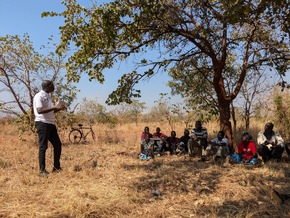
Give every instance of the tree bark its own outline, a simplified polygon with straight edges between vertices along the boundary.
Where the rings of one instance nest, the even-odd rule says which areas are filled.
[[[233,136],[232,125],[230,119],[231,112],[230,107],[231,102],[229,101],[224,100],[220,100],[221,102],[220,104],[219,102],[220,120],[220,129],[224,131],[229,143],[230,151],[232,153],[234,153],[235,147],[236,146],[234,142]]]

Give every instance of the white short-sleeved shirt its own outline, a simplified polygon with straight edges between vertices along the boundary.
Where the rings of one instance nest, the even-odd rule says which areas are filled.
[[[55,124],[54,117],[54,111],[51,111],[47,113],[41,114],[40,115],[37,111],[37,108],[46,109],[48,109],[54,107],[54,105],[52,101],[51,94],[45,92],[45,91],[42,90],[36,94],[33,99],[33,108],[35,117],[35,121],[39,121],[45,123],[51,124]]]

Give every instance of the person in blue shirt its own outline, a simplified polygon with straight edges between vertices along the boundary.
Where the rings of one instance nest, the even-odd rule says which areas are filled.
[[[216,138],[212,139],[207,147],[205,151],[205,156],[208,156],[211,152],[214,156],[214,160],[216,161],[221,158],[225,158],[228,154],[229,156],[229,152],[228,141],[226,137],[225,139],[225,132],[223,131],[219,131]]]

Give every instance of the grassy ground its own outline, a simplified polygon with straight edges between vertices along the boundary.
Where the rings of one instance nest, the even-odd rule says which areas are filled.
[[[93,217],[209,217],[290,217],[290,201],[278,205],[267,188],[272,187],[282,193],[290,193],[290,168],[285,156],[283,163],[268,163],[260,167],[252,168],[236,165],[223,166],[221,163],[199,162],[197,158],[161,156],[149,161],[142,161],[138,159],[139,145],[140,136],[145,124],[135,125],[123,125],[111,130],[103,126],[93,126],[97,136],[96,142],[76,145],[68,143],[67,132],[61,134],[64,145],[61,160],[63,171],[55,174],[50,173],[47,178],[38,177],[38,164],[37,160],[38,150],[34,135],[24,137],[24,140],[19,140],[16,127],[2,124],[0,134],[0,217]],[[51,172],[53,159],[51,145],[47,151],[47,169]],[[179,137],[182,132],[182,127],[176,131]],[[166,128],[161,127],[166,132],[170,132]],[[156,125],[152,125],[151,130],[155,129]],[[113,140],[108,140],[109,134]],[[214,129],[210,125],[208,129]]]

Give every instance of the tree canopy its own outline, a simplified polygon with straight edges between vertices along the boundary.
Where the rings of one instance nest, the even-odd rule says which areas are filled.
[[[177,73],[183,75],[185,71],[187,77],[201,77],[212,85],[217,99],[217,108],[220,115],[221,129],[225,130],[231,139],[230,105],[239,93],[246,76],[253,69],[257,70],[265,66],[270,66],[283,77],[289,68],[289,62],[285,60],[289,52],[289,0],[270,1],[260,0],[239,0],[235,1],[227,0],[205,0],[201,1],[183,0],[117,0],[101,5],[94,4],[91,8],[86,8],[80,5],[74,0],[63,1],[66,8],[62,13],[44,12],[42,16],[64,16],[65,24],[60,27],[62,41],[56,52],[60,53],[70,47],[76,50],[67,63],[68,76],[70,80],[78,81],[82,72],[86,72],[91,78],[104,83],[103,69],[112,68],[116,62],[125,60],[132,56],[144,57],[136,65],[136,69],[131,72],[125,72],[119,80],[119,86],[110,95],[107,102],[111,104],[122,102],[131,102],[132,98],[140,96],[140,91],[133,87],[142,79],[151,77],[158,72],[181,69]],[[231,73],[236,79],[234,87],[229,91],[225,85],[225,78]],[[234,71],[228,71],[230,63],[235,65]],[[154,53],[156,55],[145,56],[146,52]]]

